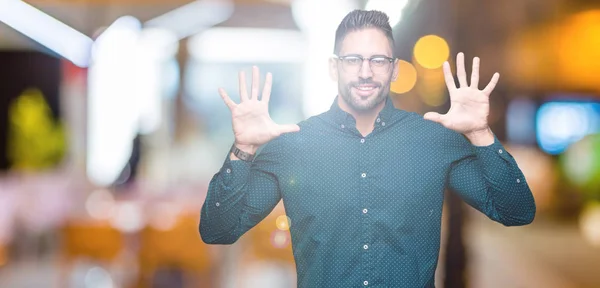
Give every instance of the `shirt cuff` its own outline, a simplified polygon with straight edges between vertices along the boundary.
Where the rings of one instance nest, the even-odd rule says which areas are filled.
[[[224,163],[221,168],[220,173],[222,177],[224,188],[229,189],[237,186],[246,183],[251,167],[252,163],[247,161],[239,160],[230,160],[230,154],[228,154]]]
[[[477,146],[473,145],[473,150],[482,165],[483,172],[492,179],[501,179],[504,181],[504,177],[509,177],[505,179],[510,182],[505,182],[500,181],[497,183],[514,183],[517,185],[522,185],[526,184],[524,176],[513,156],[509,153],[494,134],[494,142],[487,146]]]

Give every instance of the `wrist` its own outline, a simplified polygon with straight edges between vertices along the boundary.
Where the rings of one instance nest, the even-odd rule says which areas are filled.
[[[249,162],[252,162],[256,153],[258,149],[258,146],[254,145],[242,145],[234,143],[231,148],[230,151],[230,160],[241,160]]]
[[[494,135],[490,128],[486,126],[486,128],[466,133],[464,135],[473,145],[478,146],[487,146],[493,144],[495,140]]]
[[[238,148],[240,150],[246,153],[250,154],[255,155],[258,149],[258,146],[254,145],[249,145],[234,143],[234,146]]]

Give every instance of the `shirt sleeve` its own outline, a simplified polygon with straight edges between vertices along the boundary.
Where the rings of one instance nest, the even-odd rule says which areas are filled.
[[[507,152],[494,134],[494,143],[487,146],[474,146],[464,136],[460,135],[461,141],[461,150],[466,152],[461,153],[462,157],[452,163],[448,180],[449,188],[458,193],[463,200],[471,206],[485,214],[491,219],[507,226],[519,226],[531,223],[535,217],[536,207],[532,193],[523,174],[513,156]]]
[[[275,139],[264,145],[263,149],[259,152],[252,163],[240,160],[230,160],[229,152],[223,166],[212,178],[209,184],[207,196],[201,210],[199,229],[202,240],[209,244],[234,244],[243,234],[263,220],[274,208],[280,202],[281,196],[275,172],[281,162],[280,141]]]

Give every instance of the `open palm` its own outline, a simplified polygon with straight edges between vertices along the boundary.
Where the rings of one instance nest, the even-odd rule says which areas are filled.
[[[259,69],[255,65],[252,70],[252,81],[251,94],[248,96],[245,74],[242,70],[239,74],[239,79],[240,103],[238,104],[232,101],[224,89],[220,88],[219,93],[226,104],[229,108],[232,114],[232,122],[236,145],[243,146],[260,146],[279,136],[284,133],[295,132],[299,131],[299,125],[280,125],[275,123],[271,118],[268,111],[268,105],[270,98],[272,83],[272,73],[267,73],[261,99],[258,99],[259,91]]]
[[[479,78],[479,69],[480,61],[478,57],[474,57],[470,86],[467,82],[467,79],[464,62],[464,53],[458,53],[457,58],[457,75],[460,87],[456,87],[449,63],[445,62],[443,68],[445,80],[449,93],[451,105],[449,111],[445,114],[441,114],[434,112],[429,112],[424,115],[425,119],[440,123],[447,128],[455,131],[464,134],[487,129],[488,125],[489,105],[489,97],[498,82],[499,74],[495,73],[490,82],[483,90],[479,90],[478,86]]]

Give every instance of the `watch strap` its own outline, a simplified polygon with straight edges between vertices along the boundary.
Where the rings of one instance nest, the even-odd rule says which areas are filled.
[[[238,158],[241,160],[249,162],[253,161],[255,155],[243,151],[236,147],[235,144],[233,144],[230,151]]]

